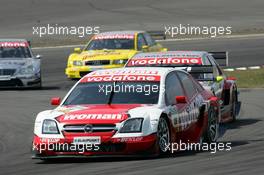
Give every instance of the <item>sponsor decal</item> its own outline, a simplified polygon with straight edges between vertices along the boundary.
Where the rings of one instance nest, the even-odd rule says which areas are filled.
[[[119,75],[158,75],[158,71],[146,70],[102,70],[104,71],[93,72],[87,75],[90,76],[95,76],[110,75],[116,74]]]
[[[194,65],[192,64],[198,65],[202,65],[202,59],[200,58],[186,58],[172,57],[166,58],[166,57],[164,58],[136,58],[132,59],[128,62],[127,66],[134,66],[151,65],[163,65],[161,64],[168,65],[178,65],[187,64]]]
[[[99,136],[91,136],[89,137],[74,137],[73,140],[73,144],[101,144],[101,137]]]
[[[45,142],[50,143],[55,143],[60,141],[60,139],[58,138],[40,138],[40,141],[43,143],[47,143]]]
[[[185,110],[179,113],[178,112],[175,108],[170,108],[171,118],[172,116],[174,127],[175,127],[177,131],[182,131],[187,128],[193,123],[197,121],[199,116],[199,109],[203,104],[204,100],[202,96],[200,95],[199,94],[191,104],[187,106]]]
[[[81,82],[111,82],[122,81],[120,82],[129,81],[147,81],[160,81],[160,76],[156,76],[140,75],[111,75],[109,76],[94,76],[92,77],[88,76],[84,78]]]
[[[118,141],[123,142],[138,142],[143,140],[143,137],[126,137],[118,139]]]
[[[92,119],[107,120],[121,120],[125,118],[125,114],[67,114],[64,116],[59,118],[60,123],[62,121],[82,120]]]
[[[28,43],[26,42],[0,42],[0,47],[28,47]]]
[[[100,53],[87,54],[82,57],[82,60],[86,60],[90,58],[98,57],[99,56],[103,56],[107,55],[108,56],[117,55],[121,55],[121,53],[119,52],[101,52],[103,53],[98,52]]]
[[[66,113],[72,112],[80,110],[88,109],[88,107],[87,107],[76,105],[77,106],[67,107],[58,107],[56,110],[56,111]]]
[[[115,34],[111,35],[98,35],[93,38],[94,40],[109,39],[134,39],[134,35],[130,34]]]

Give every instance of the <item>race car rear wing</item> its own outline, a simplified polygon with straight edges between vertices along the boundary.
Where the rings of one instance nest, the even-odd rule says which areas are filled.
[[[191,73],[195,73],[199,74],[203,73],[208,74],[213,73],[213,67],[210,65],[207,66],[205,65],[197,67],[187,67],[187,72]]]
[[[210,65],[202,65],[204,66],[194,67],[186,67],[182,69],[184,70],[191,74],[196,80],[201,81],[216,81],[216,79],[212,77],[213,78],[206,78],[205,79],[204,74],[213,74],[213,67]]]
[[[164,32],[162,31],[147,31],[151,36],[153,39],[161,39],[165,40],[166,38],[166,36]]]
[[[220,66],[228,66],[228,52],[207,52],[211,55],[212,55],[217,62]]]

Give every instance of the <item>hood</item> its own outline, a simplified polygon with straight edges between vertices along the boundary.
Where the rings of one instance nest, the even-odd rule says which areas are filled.
[[[16,69],[27,64],[31,63],[31,59],[16,59],[12,58],[8,59],[9,58],[3,58],[5,59],[0,59],[0,69],[7,69],[9,68]]]
[[[114,59],[127,59],[133,56],[137,51],[133,50],[92,50],[90,51],[85,51],[78,55],[77,54],[78,59],[85,61],[90,60],[97,60]]]
[[[58,107],[55,112],[62,112],[63,114],[57,117],[56,118],[57,121],[61,123],[72,124],[81,124],[85,123],[94,124],[104,124],[119,123],[125,120],[129,117],[128,112],[131,109],[138,107],[144,106],[145,105],[137,104],[121,104],[117,105],[91,105],[79,106],[81,105],[75,106],[66,106]]]

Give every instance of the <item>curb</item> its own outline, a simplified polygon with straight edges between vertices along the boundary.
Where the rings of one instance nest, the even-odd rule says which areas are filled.
[[[264,65],[260,66],[256,66],[244,67],[233,68],[229,68],[223,69],[224,71],[231,72],[237,70],[241,71],[246,70],[256,70],[264,68]]]

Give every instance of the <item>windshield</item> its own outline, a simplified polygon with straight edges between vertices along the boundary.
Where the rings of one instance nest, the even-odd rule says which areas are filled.
[[[0,45],[0,58],[31,58],[31,54],[29,48],[27,47],[1,47]]]
[[[94,39],[96,40],[92,40],[88,45],[85,50],[94,50],[111,49],[134,49],[134,39]]]
[[[67,98],[63,105],[72,105],[95,104],[157,104],[159,96],[159,81],[153,82],[111,82],[81,83],[77,85]]]

